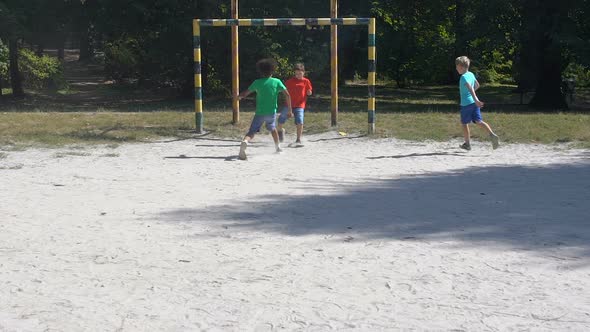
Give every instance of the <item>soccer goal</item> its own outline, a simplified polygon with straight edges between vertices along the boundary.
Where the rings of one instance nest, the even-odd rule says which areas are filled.
[[[367,79],[368,91],[368,104],[367,108],[368,116],[368,133],[371,134],[375,132],[375,103],[376,61],[376,36],[375,38],[376,27],[375,18],[280,18],[268,19],[197,19],[193,20],[193,39],[194,49],[195,113],[196,129],[197,133],[202,133],[204,120],[203,113],[203,93],[201,71],[201,27],[221,27],[244,26],[325,26],[352,25],[368,25],[368,75]],[[331,59],[332,63],[337,63],[337,54],[331,53]]]

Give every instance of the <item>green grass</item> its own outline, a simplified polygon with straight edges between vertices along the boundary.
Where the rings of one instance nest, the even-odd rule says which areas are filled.
[[[68,87],[56,91],[57,94],[60,95],[73,95],[79,93],[78,91],[73,90]]]
[[[103,112],[99,113],[25,112],[0,113],[0,145],[5,152],[24,147],[37,145],[50,146],[60,146],[76,144],[109,144],[113,146],[126,142],[148,142],[166,137],[175,138],[188,138],[194,136],[194,114],[189,112],[169,112],[129,113]],[[541,143],[546,144],[571,142],[577,145],[590,148],[590,114],[576,113],[512,113],[486,112],[484,118],[501,137],[503,142],[512,143]],[[428,112],[390,113],[378,114],[375,137],[394,137],[402,139],[421,141],[426,140],[444,141],[461,137],[461,129],[458,123],[458,114],[443,112]],[[367,116],[365,112],[343,113],[339,114],[339,124],[337,128],[330,128],[330,112],[308,112],[306,116],[305,133],[310,134],[336,130],[354,134],[363,134],[367,132]],[[253,113],[242,111],[240,124],[231,125],[231,112],[209,112],[204,114],[205,129],[213,136],[240,139],[248,129]],[[475,139],[485,139],[485,133],[477,128],[473,128],[472,135]],[[290,122],[285,126],[289,132],[294,133],[294,125]],[[83,152],[71,152],[80,155],[87,155]]]
[[[145,141],[167,136],[173,137],[182,136],[190,127],[190,113],[167,112],[137,113],[116,113],[112,112],[96,113],[30,112],[13,112],[9,113],[0,113],[0,146],[38,145],[59,146],[82,143],[99,143],[112,144],[116,143]]]
[[[7,151],[21,150],[33,145],[56,146],[87,144],[106,144],[113,147],[126,142],[148,142],[166,137],[179,139],[193,137],[195,124],[192,100],[161,98],[156,94],[133,90],[127,87],[119,88],[109,85],[97,89],[96,99],[92,102],[76,97],[79,91],[71,90],[50,94],[39,92],[30,92],[27,98],[21,100],[8,97],[0,104],[0,150]],[[536,143],[546,144],[572,142],[574,146],[590,147],[590,93],[588,89],[579,90],[570,111],[540,113],[529,110],[527,106],[520,104],[520,95],[512,93],[514,86],[507,85],[483,86],[479,94],[485,102],[484,118],[501,137],[503,142]],[[377,117],[375,137],[392,137],[418,141],[427,140],[444,141],[461,137],[457,101],[457,88],[453,86],[440,86],[405,89],[396,89],[390,86],[380,86],[377,90]],[[308,100],[305,133],[310,134],[336,130],[363,135],[367,131],[366,96],[366,86],[351,85],[340,88],[340,96],[338,129],[330,126],[330,100],[329,89],[318,84],[314,95]],[[231,101],[223,96],[209,96],[205,95],[204,127],[212,136],[239,139],[247,132],[253,113],[255,98],[249,98],[241,102],[241,122],[235,126],[231,124]],[[477,128],[472,128],[473,139],[486,139],[484,133]],[[292,133],[295,129],[291,121],[285,128]],[[526,95],[522,100],[526,104],[532,95]]]

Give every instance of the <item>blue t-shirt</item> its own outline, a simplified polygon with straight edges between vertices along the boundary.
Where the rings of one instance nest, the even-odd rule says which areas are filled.
[[[468,83],[475,89],[476,78],[474,74],[468,71],[461,76],[459,84],[460,94],[461,99],[460,106],[466,106],[475,103],[475,100],[469,90],[465,85]]]

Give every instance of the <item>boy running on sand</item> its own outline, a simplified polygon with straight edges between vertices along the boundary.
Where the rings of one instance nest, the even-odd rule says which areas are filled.
[[[297,136],[295,144],[297,146],[301,146],[301,140],[303,131],[304,117],[304,113],[306,105],[307,97],[312,94],[312,86],[310,80],[305,77],[305,68],[303,63],[298,63],[294,65],[295,76],[285,82],[286,87],[291,98],[291,106],[295,124],[297,129]],[[283,125],[289,116],[288,109],[287,107],[282,107],[281,113],[279,117],[278,132],[280,142],[283,142],[285,132]]]
[[[275,59],[262,59],[257,62],[256,66],[261,77],[253,82],[248,89],[236,96],[238,100],[246,97],[252,93],[256,92],[256,111],[249,130],[240,145],[239,160],[247,160],[246,150],[250,141],[260,129],[265,122],[266,127],[270,132],[274,141],[277,153],[282,152],[275,124],[275,116],[277,109],[277,104],[278,94],[282,93],[285,97],[289,113],[292,114],[291,101],[289,94],[286,89],[281,80],[272,77],[277,65]]]
[[[473,73],[469,71],[470,59],[465,56],[459,56],[455,61],[457,72],[461,75],[459,85],[461,101],[460,103],[461,115],[461,120],[465,142],[459,147],[466,150],[471,150],[470,141],[470,134],[469,123],[473,122],[483,129],[487,131],[491,140],[493,149],[497,149],[499,146],[499,137],[494,133],[489,125],[483,121],[480,110],[484,105],[484,103],[478,99],[475,91],[479,89],[480,85]]]

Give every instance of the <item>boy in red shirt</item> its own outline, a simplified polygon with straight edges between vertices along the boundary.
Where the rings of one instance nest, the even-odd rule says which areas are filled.
[[[291,98],[292,113],[289,113],[287,107],[282,107],[278,122],[278,127],[279,141],[283,143],[285,131],[283,125],[287,120],[288,117],[294,117],[294,121],[297,129],[297,133],[296,146],[301,146],[301,139],[303,131],[304,113],[307,99],[312,93],[312,86],[310,80],[305,77],[305,69],[303,63],[298,63],[294,65],[295,76],[284,83]]]

